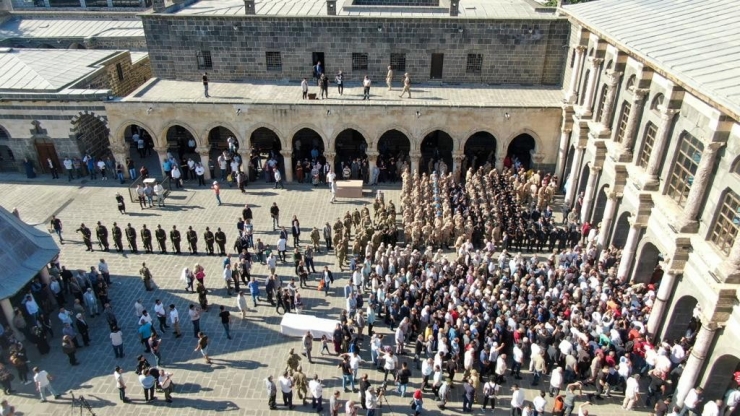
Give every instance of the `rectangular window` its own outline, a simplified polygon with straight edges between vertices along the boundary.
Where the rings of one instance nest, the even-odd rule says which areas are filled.
[[[687,198],[702,156],[703,146],[701,142],[690,134],[684,132],[681,136],[681,140],[678,150],[678,156],[671,172],[667,195],[673,199],[683,208]]]
[[[124,75],[121,63],[117,63],[116,65],[116,69],[117,75],[119,81],[123,81],[124,79]]]
[[[196,53],[198,69],[204,70],[207,69],[213,69],[212,59],[210,51],[198,51]]]
[[[595,119],[599,121],[603,124],[604,124],[605,120],[602,120],[602,117],[605,104],[606,103],[607,89],[606,85],[605,84],[602,88]]]
[[[266,67],[267,71],[282,71],[282,65],[281,52],[266,52],[265,58],[266,60]]]
[[[617,142],[621,143],[624,139],[624,135],[626,130],[628,120],[631,109],[631,103],[625,102],[622,107],[622,110],[620,114],[617,134],[615,138]]]
[[[466,69],[466,73],[471,74],[481,74],[482,70],[483,56],[480,54],[468,54],[467,57]]]
[[[656,126],[652,123],[648,123],[646,127],[644,137],[642,149],[640,156],[638,160],[638,166],[645,168],[647,167],[651,152],[652,153],[655,141],[655,137],[657,130]]]
[[[402,72],[406,72],[406,53],[391,53],[390,58],[390,65],[394,71]]]
[[[737,236],[740,225],[740,199],[734,192],[730,191],[726,194],[715,224],[710,235],[710,239],[718,248],[724,254],[728,256]]]
[[[368,53],[352,53],[352,68],[354,71],[367,70],[368,68]]]

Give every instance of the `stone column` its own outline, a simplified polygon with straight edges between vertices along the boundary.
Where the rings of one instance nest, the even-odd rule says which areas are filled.
[[[572,207],[575,196],[577,192],[580,169],[585,149],[584,147],[577,146],[575,150],[574,158],[572,161],[570,168],[570,176],[569,180],[570,184],[567,190],[564,202],[570,207]]]
[[[84,8],[82,9],[86,8],[86,0],[80,0],[80,4],[81,8]]]
[[[649,91],[648,89],[636,89],[632,90],[633,96],[627,122],[623,136],[623,140],[617,154],[614,159],[619,162],[627,163],[633,160],[633,148],[636,140],[639,123],[644,107],[645,99]],[[614,134],[617,134],[618,128],[614,130]]]
[[[196,150],[200,157],[200,161],[202,165],[205,170],[204,177],[207,181],[208,180],[212,179],[210,173],[209,165],[210,157],[210,149],[207,147],[197,147]],[[247,166],[244,164],[248,164],[248,160],[246,163],[242,157],[243,166]]]
[[[604,131],[610,130],[611,126],[610,121],[612,117],[614,108],[616,94],[617,90],[616,87],[622,74],[621,72],[616,72],[612,70],[608,70],[606,73],[605,80],[607,89],[604,106],[602,110],[602,113],[599,121]]]
[[[411,164],[410,165],[411,173],[420,171],[419,170],[420,161],[421,157],[421,153],[413,152],[411,153],[410,154],[410,160]]]
[[[565,103],[575,103],[577,100],[577,87],[579,79],[580,79],[581,71],[583,65],[585,46],[575,46],[574,51],[575,57],[573,58],[574,62],[568,91],[565,95]]]
[[[114,7],[113,2],[113,0],[107,0],[107,7],[111,8]]]
[[[464,153],[458,152],[454,153],[453,152],[452,159],[453,163],[451,167],[449,168],[449,172],[455,172],[456,169],[462,169],[462,161],[464,157]]]
[[[676,280],[676,273],[668,267],[664,267],[664,273],[657,291],[656,298],[650,313],[647,325],[647,332],[651,340],[656,340],[660,338],[656,332],[660,323],[664,321],[664,315],[668,299],[673,291]]]
[[[11,303],[9,298],[0,300],[0,306],[1,306],[7,322],[13,332],[18,340],[25,340],[25,338],[19,330],[14,327],[12,323],[14,316],[13,306]]]
[[[681,215],[678,220],[676,229],[682,232],[695,232],[698,228],[698,224],[697,217],[701,208],[701,204],[709,188],[712,171],[715,164],[718,151],[724,146],[724,143],[714,142],[705,146],[686,200],[684,208]]]
[[[324,152],[323,154],[326,160],[326,162],[331,168],[333,170],[335,169],[334,158],[335,160],[336,153],[334,152]],[[372,168],[372,166],[369,167]]]
[[[48,268],[48,266],[46,266],[40,270],[39,273],[40,278],[42,282],[48,286],[49,285],[51,281],[51,277]]]
[[[293,170],[292,161],[292,156],[293,152],[291,148],[286,150],[281,150],[280,153],[283,157],[284,177],[285,182],[293,182],[293,175],[292,168]]]
[[[641,190],[656,190],[658,186],[659,180],[658,176],[659,172],[660,164],[663,158],[669,139],[670,128],[674,117],[680,110],[676,110],[665,109],[660,113],[661,121],[657,130],[654,144],[641,186]]]
[[[377,159],[380,153],[376,150],[367,149],[369,150],[366,150],[366,156],[368,157],[369,165],[370,166],[371,166],[376,163],[377,163]]]
[[[605,206],[604,217],[602,218],[598,241],[598,245],[602,248],[606,247],[608,238],[610,233],[611,225],[612,225],[618,204],[618,199],[622,198],[622,194],[613,192],[606,190],[607,194],[607,201]]]
[[[122,145],[110,145],[109,148],[113,156],[113,158],[116,164],[120,163],[123,167],[124,177],[130,179],[130,175],[126,166],[126,158],[130,156],[129,150],[126,146]],[[113,174],[115,177],[115,169]]]
[[[161,172],[161,176],[162,178],[166,178],[166,174],[164,172],[163,161],[168,158],[167,157],[167,147],[154,147],[153,151],[154,150],[157,154],[158,162]],[[185,178],[185,172],[182,172],[183,178]],[[150,172],[152,177],[153,175],[154,177],[154,172]]]
[[[556,163],[555,174],[561,181],[564,180],[564,176],[565,164],[570,143],[570,138],[572,130],[572,127],[562,127],[559,142],[558,155]]]
[[[577,112],[581,115],[585,116],[589,116],[592,114],[592,110],[594,98],[594,93],[596,86],[597,80],[599,77],[599,68],[604,59],[589,57],[588,59],[590,67],[589,77],[585,92],[584,101]]]
[[[633,259],[636,253],[636,249],[639,242],[639,238],[642,230],[642,224],[635,222],[636,218],[634,217],[629,218],[630,223],[630,227],[627,239],[622,250],[622,255],[620,264],[617,272],[617,276],[620,281],[623,282],[629,280],[627,275],[631,267]]]
[[[711,345],[713,341],[717,328],[716,323],[702,323],[701,328],[696,336],[696,341],[687,360],[682,374],[678,382],[674,396],[675,403],[680,407],[684,405],[684,400],[690,389],[694,388],[700,372],[703,367]]]
[[[583,203],[580,214],[582,223],[586,221],[590,218],[591,210],[593,206],[594,198],[598,181],[600,175],[601,167],[591,166],[590,169],[590,173],[586,188],[584,194]]]

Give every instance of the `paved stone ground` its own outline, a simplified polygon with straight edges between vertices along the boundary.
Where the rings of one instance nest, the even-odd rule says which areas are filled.
[[[230,242],[234,237],[235,222],[245,201],[253,206],[257,237],[274,245],[278,235],[270,231],[268,209],[273,201],[278,202],[286,225],[291,215],[297,215],[303,227],[319,226],[346,211],[371,202],[371,193],[366,191],[364,199],[330,204],[328,190],[304,185],[288,185],[286,190],[275,190],[263,183],[250,184],[246,197],[233,189],[226,189],[222,196],[225,205],[218,207],[211,190],[187,188],[173,192],[166,208],[141,210],[137,205],[127,204],[129,215],[119,215],[114,199],[115,192],[123,189],[117,182],[49,180],[47,176],[31,180],[16,174],[0,174],[0,204],[7,209],[17,207],[23,220],[44,230],[50,216],[55,213],[64,223],[67,243],[61,247],[61,263],[75,269],[95,265],[102,256],[109,263],[114,283],[110,291],[113,305],[124,330],[126,358],[115,359],[109,345],[107,326],[100,317],[92,319],[92,346],[81,349],[78,354],[81,365],[72,368],[60,350],[58,319],[53,318],[56,328],[51,354],[39,358],[33,345],[27,345],[33,365],[39,365],[55,375],[54,387],[66,393],[62,399],[43,404],[39,402],[32,386],[24,386],[14,381],[15,394],[8,399],[25,415],[69,415],[71,411],[69,391],[85,395],[98,415],[180,415],[203,414],[209,411],[248,415],[310,413],[310,407],[298,406],[294,412],[267,410],[263,380],[269,374],[277,376],[284,368],[287,349],[300,346],[300,339],[284,337],[279,332],[280,317],[268,304],[262,304],[245,320],[237,319],[232,326],[233,340],[227,341],[215,311],[218,305],[226,305],[234,312],[235,297],[226,297],[219,276],[221,258],[204,256],[116,253],[86,252],[80,238],[73,230],[82,222],[92,227],[99,220],[109,227],[116,221],[121,225],[131,222],[138,230],[142,224],[170,228],[174,223],[183,231],[191,224],[201,235],[206,226],[224,228]],[[200,327],[211,337],[214,366],[205,365],[199,354],[193,351],[195,344],[189,323],[183,323],[184,337],[176,340],[170,331],[163,335],[163,366],[173,373],[177,385],[174,403],[167,405],[162,396],[152,405],[143,404],[143,395],[133,370],[136,356],[142,352],[135,330],[136,326],[133,304],[138,297],[150,309],[158,297],[166,304],[174,303],[183,314],[197,300],[195,295],[185,292],[179,277],[183,266],[192,267],[197,261],[206,267],[206,284],[215,289],[208,299],[215,308],[205,314]],[[303,291],[307,313],[336,318],[344,303],[339,292],[349,276],[335,272],[337,293],[327,298],[313,290]],[[336,357],[317,357],[314,364],[302,363],[307,375],[317,373],[325,381],[327,396],[341,385]],[[132,404],[121,404],[111,375],[115,364],[125,368]],[[143,260],[149,265],[159,289],[145,293],[137,273]],[[591,413],[598,415],[624,414],[618,397],[592,406]],[[409,415],[408,401],[390,393],[391,412]],[[454,392],[447,414],[459,413],[461,406],[459,390]],[[323,253],[315,258],[317,268],[334,264],[334,256]],[[509,396],[504,393],[496,414],[508,414]],[[385,188],[387,199],[398,201],[399,186]],[[284,277],[292,277],[292,266],[283,264],[277,271]],[[425,403],[428,414],[441,414],[430,399]],[[256,276],[264,277],[266,269],[258,264],[254,270]],[[381,374],[366,368],[372,380],[379,382]],[[408,390],[413,391],[419,385],[420,377],[414,377]],[[526,400],[534,399],[536,391],[526,390]],[[362,357],[370,359],[365,344]],[[390,332],[381,324],[376,330]],[[529,373],[522,382],[529,384]]]

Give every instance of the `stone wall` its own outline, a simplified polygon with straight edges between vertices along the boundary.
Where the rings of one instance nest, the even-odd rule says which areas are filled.
[[[69,37],[67,38],[7,38],[0,41],[0,46],[4,47],[25,48],[58,49],[76,49],[82,46],[82,49],[114,49],[140,51],[146,51],[146,42],[144,37],[123,37],[79,38]]]
[[[441,18],[309,17],[292,18],[268,16],[224,16],[142,15],[154,77],[197,80],[205,69],[214,81],[235,81],[247,79],[294,80],[312,76],[312,52],[324,53],[325,71],[332,74],[339,70],[344,71],[346,81],[359,82],[367,74],[378,83],[383,81],[392,53],[405,54],[406,71],[417,81],[430,80],[431,54],[444,54],[442,82],[464,82],[498,84],[560,85],[565,61],[570,28],[567,20],[550,16],[536,20],[496,20]],[[479,72],[467,69],[468,54],[479,54],[484,58]],[[267,69],[266,52],[280,52],[281,67]],[[355,53],[367,54],[367,69],[353,69],[353,57]],[[210,52],[212,68],[199,67],[197,54],[202,51]]]

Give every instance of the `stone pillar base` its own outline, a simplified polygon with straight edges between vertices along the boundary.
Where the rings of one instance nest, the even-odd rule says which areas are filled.
[[[638,180],[636,183],[637,188],[643,191],[657,191],[660,183],[658,178],[646,175]]]
[[[633,155],[632,151],[625,149],[616,149],[609,154],[612,160],[618,163],[630,163],[633,159]]]

